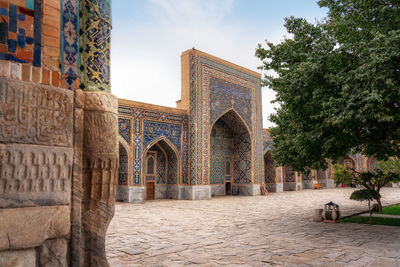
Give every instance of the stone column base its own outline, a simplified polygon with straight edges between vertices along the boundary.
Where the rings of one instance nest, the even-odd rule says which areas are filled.
[[[284,183],[283,186],[283,190],[286,191],[296,191],[297,185],[297,183],[293,182],[287,182],[289,183]]]
[[[317,182],[321,185],[322,185],[323,188],[327,188],[327,180],[317,180]]]
[[[200,185],[198,186],[182,186],[182,198],[180,199],[193,200],[200,200],[211,199],[211,187],[208,185]]]
[[[261,189],[259,184],[252,184],[250,185],[237,185],[239,189],[239,195],[248,196],[254,196],[261,195]]]
[[[303,185],[302,182],[296,182],[296,191],[301,191],[303,189]]]
[[[330,179],[326,181],[326,188],[335,188],[336,186],[334,182],[334,180]]]
[[[212,197],[217,196],[221,196],[226,195],[225,188],[225,182],[224,184],[210,185],[211,189],[211,195]]]
[[[306,181],[302,182],[302,188],[305,189],[312,189],[313,187],[313,182],[311,181]]]
[[[273,192],[278,193],[283,192],[283,184],[281,183],[276,184],[274,183],[268,183],[267,182],[266,187],[268,191],[269,192]]]
[[[133,203],[141,203],[144,201],[145,197],[145,187],[117,187],[116,194],[116,200],[119,201]]]

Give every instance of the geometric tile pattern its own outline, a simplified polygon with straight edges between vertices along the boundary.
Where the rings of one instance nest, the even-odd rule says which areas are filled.
[[[119,135],[124,138],[124,139],[129,145],[131,142],[131,120],[129,119],[124,118],[120,118],[118,119]]]
[[[180,150],[181,136],[181,126],[177,125],[160,122],[148,121],[144,121],[143,138],[144,136],[143,142],[143,146],[145,147],[151,142],[155,139],[161,136],[163,136],[167,138],[171,143],[175,145],[175,147],[179,152]]]
[[[275,168],[275,164],[270,151],[269,151],[265,153],[264,158],[264,168],[265,176],[264,174],[265,179],[264,183],[276,183]]]
[[[189,161],[190,175],[191,183],[203,184],[207,184],[209,179],[210,163],[210,131],[214,120],[227,111],[226,108],[234,108],[240,115],[247,125],[248,132],[254,133],[251,138],[246,139],[250,153],[245,161],[234,163],[234,167],[240,175],[247,179],[240,179],[241,183],[250,182],[253,174],[255,183],[261,182],[263,178],[262,144],[261,127],[262,120],[260,110],[261,93],[260,78],[223,62],[217,61],[205,56],[193,52],[189,53],[190,61],[190,93],[189,97],[190,125],[190,146]],[[213,101],[221,98],[221,102]],[[254,170],[252,175],[250,170]],[[254,161],[250,161],[253,157]]]
[[[128,168],[128,159],[129,161],[128,153],[124,147],[124,146],[120,144],[119,147],[119,166],[118,175],[119,173],[118,180],[118,185],[123,185],[121,186],[128,185],[128,173],[129,175]]]
[[[190,184],[194,186],[197,182],[197,170],[198,172],[197,164],[200,160],[196,151],[201,148],[196,148],[197,140],[197,132],[196,128],[197,122],[196,124],[197,116],[196,101],[197,97],[196,78],[196,63],[195,56],[191,54],[190,57],[190,91],[189,124],[189,165],[190,171],[189,169]]]
[[[29,63],[36,67],[41,67],[42,41],[42,1],[40,0],[33,1],[0,1],[0,13],[1,17],[0,28],[0,59],[13,61],[21,63]],[[7,2],[13,2],[16,4],[9,3]]]
[[[283,166],[284,172],[284,182],[288,183],[289,182],[296,182],[295,178],[295,174],[291,169],[290,167],[285,166],[284,168]]]
[[[78,9],[77,0],[62,0],[61,11],[62,17],[61,40],[61,49],[62,53],[61,60],[61,69],[65,79],[65,85],[67,89],[73,90],[77,89],[77,80],[79,76],[78,59],[78,18],[77,13]]]
[[[163,136],[171,142],[177,150],[179,155],[175,155],[175,151],[173,153],[176,160],[167,163],[172,165],[168,167],[171,182],[178,182],[179,173],[181,173],[182,184],[188,184],[188,156],[189,152],[188,137],[188,116],[186,115],[163,112],[150,109],[140,108],[126,104],[120,104],[118,109],[119,117],[119,133],[124,139],[128,139],[128,134],[132,143],[127,141],[130,146],[132,153],[131,163],[133,176],[130,185],[143,185],[144,181],[142,175],[143,170],[142,159],[145,147],[156,138]],[[168,150],[163,147],[164,151]],[[159,163],[157,167],[161,166]]]
[[[80,7],[79,11],[82,18],[79,22],[80,24],[80,28],[83,32],[80,43],[82,52],[80,55],[81,81],[80,88],[89,91],[97,91],[110,92],[110,45],[111,23],[111,0],[86,0],[84,1],[80,1]]]
[[[158,145],[166,152],[167,172],[167,184],[177,184],[178,182],[178,160],[177,156],[175,152],[164,140],[160,140],[157,144]]]
[[[157,144],[155,144],[148,150],[156,152],[157,163],[156,166],[156,183],[159,184],[165,184],[166,182],[166,158],[163,151],[160,148]]]
[[[234,108],[244,120],[249,128],[250,130],[251,122],[251,97],[249,89],[217,78],[212,77],[210,80],[210,123],[212,123],[220,116],[229,109]]]
[[[225,166],[227,159],[232,158],[233,154],[233,137],[229,128],[225,124],[223,120],[219,119],[215,123],[211,132],[211,136],[210,153],[210,184],[220,184],[225,182]]]
[[[244,122],[240,118],[238,114],[235,111],[231,110],[224,114],[221,118],[229,129],[232,134],[233,138],[233,178],[233,182],[236,184],[247,184],[251,183],[251,167],[251,143],[250,134]]]

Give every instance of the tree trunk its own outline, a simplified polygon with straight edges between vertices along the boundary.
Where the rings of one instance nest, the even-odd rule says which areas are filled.
[[[382,212],[382,204],[380,199],[375,200],[377,201],[377,204],[378,212]]]
[[[370,203],[370,200],[368,200],[369,214],[370,218],[372,214]]]

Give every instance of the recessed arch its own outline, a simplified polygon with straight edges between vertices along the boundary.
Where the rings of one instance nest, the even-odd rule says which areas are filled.
[[[147,153],[150,151],[148,150],[154,146],[160,145],[159,146],[163,152],[164,153],[168,154],[166,150],[170,149],[173,156],[176,157],[176,167],[177,171],[176,176],[176,184],[180,184],[181,182],[181,159],[180,154],[174,145],[164,136],[159,136],[150,142],[146,147],[143,152],[142,157],[142,162],[145,162]],[[141,182],[144,186],[146,179],[146,172],[144,166],[143,165],[142,173]],[[167,163],[172,164],[172,161]]]
[[[240,120],[246,128],[250,135],[251,131],[250,128],[245,121],[236,110],[235,108],[230,108],[226,110],[221,114],[221,115],[210,124],[211,125],[209,134],[210,134],[213,127],[218,120],[230,112],[233,112]]]
[[[272,151],[270,150],[266,150],[263,157],[264,159],[264,183],[268,184],[275,183],[276,183],[275,163],[272,156]]]
[[[230,185],[225,188],[231,188],[234,194],[236,188],[240,185],[247,184],[251,184],[252,180],[251,165],[251,158],[252,152],[250,129],[243,119],[234,108],[230,108],[215,120],[211,125],[209,133],[209,146],[210,150],[209,157],[209,184],[214,185]],[[229,175],[226,174],[226,163],[227,159],[231,159],[233,172]]]
[[[119,135],[118,134],[119,154],[119,158],[118,179],[118,185],[121,186],[128,186],[130,183],[131,171],[132,173],[131,167],[132,163],[131,162],[131,153],[130,148],[126,141]]]

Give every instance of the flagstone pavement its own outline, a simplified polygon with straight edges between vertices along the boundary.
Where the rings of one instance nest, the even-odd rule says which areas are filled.
[[[338,189],[306,190],[294,192],[274,193],[264,196],[249,197],[241,196],[228,196],[199,201],[173,200],[162,200],[148,201],[142,204],[117,203],[114,217],[109,227],[106,242],[106,253],[111,266],[293,266],[400,266],[400,228],[392,226],[365,225],[346,223],[317,223],[312,221],[313,210],[330,201],[338,203],[343,216],[367,210],[367,204],[349,200],[352,189]],[[396,203],[400,203],[400,188],[383,188],[382,193],[384,205]]]

